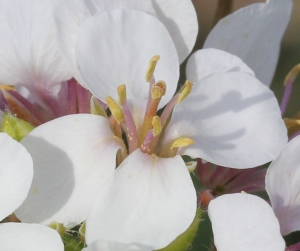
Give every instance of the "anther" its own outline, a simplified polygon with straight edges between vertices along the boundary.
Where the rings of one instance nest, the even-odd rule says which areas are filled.
[[[189,138],[180,138],[176,140],[175,140],[171,146],[170,149],[182,147],[184,147],[194,144],[194,140]]]
[[[157,55],[153,57],[152,57],[149,62],[148,67],[146,74],[146,81],[149,82],[150,82],[151,77],[155,70],[156,66],[157,63],[160,58],[160,57],[161,56]]]
[[[155,136],[159,135],[162,129],[161,121],[159,116],[155,116],[152,118],[153,134],[154,138]]]
[[[179,97],[177,103],[179,104],[188,96],[192,89],[193,84],[188,80],[186,80],[185,84],[184,84],[179,93]]]
[[[9,90],[7,91],[12,90],[13,90],[14,92],[15,88],[16,87],[8,85],[0,84],[0,90]]]
[[[166,92],[166,86],[165,82],[161,80],[161,81],[158,82],[153,85],[151,89],[151,95],[153,100],[162,98],[162,96],[164,96]]]
[[[116,101],[115,101],[109,96],[107,96],[106,99],[107,104],[112,114],[116,120],[119,124],[123,122],[125,117],[123,111],[119,105],[118,105]]]
[[[127,97],[126,96],[126,86],[127,85],[123,84],[119,86],[118,86],[117,90],[119,99],[119,104],[122,105],[123,103],[123,101],[125,101]]]

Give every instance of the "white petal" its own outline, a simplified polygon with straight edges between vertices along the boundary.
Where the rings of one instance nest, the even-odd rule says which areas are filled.
[[[271,208],[264,200],[256,196],[248,194],[231,194],[221,196],[211,201],[208,208],[208,212],[212,225],[215,245],[218,251],[284,251],[285,247],[285,243],[280,233],[279,225],[278,221]]]
[[[153,6],[156,12],[157,16],[160,20],[167,28],[173,40],[177,50],[179,58],[180,63],[182,63],[190,53],[194,46],[196,39],[198,31],[198,26],[197,17],[195,9],[191,0],[174,0],[170,1],[162,0],[153,0]]]
[[[11,138],[11,137],[4,133],[0,133],[0,158],[1,162],[0,167],[0,199],[1,203],[0,212],[0,221],[10,214],[23,202],[26,197],[30,187],[33,175],[33,165],[31,156],[21,144]]]
[[[233,54],[241,58],[255,73],[258,79],[263,83],[269,86],[272,80],[277,63],[279,54],[281,40],[289,21],[293,4],[293,0],[287,0],[283,1],[279,0],[271,0],[266,3],[256,3],[241,9],[230,15],[224,18],[216,25],[207,38],[203,48],[215,48],[224,50]]]
[[[216,73],[209,76],[194,84],[191,94],[180,105],[176,106],[170,124],[167,128],[165,136],[165,142],[182,137],[188,137],[195,140],[195,144],[191,146],[182,148],[180,154],[188,155],[194,158],[199,157],[216,164],[229,167],[240,168],[247,168],[257,166],[263,164],[272,160],[276,157],[287,142],[287,137],[286,128],[281,117],[277,101],[273,93],[264,85],[252,76],[248,74],[240,72],[228,72],[226,73]]]
[[[155,16],[155,12],[152,5],[151,0],[125,0],[121,1],[117,0],[88,0],[84,1],[80,0],[64,0],[61,7],[60,5],[56,10],[57,27],[59,34],[58,38],[60,43],[61,51],[65,59],[68,64],[69,69],[73,74],[75,78],[81,85],[85,86],[85,83],[80,73],[77,68],[77,65],[75,57],[75,45],[77,38],[79,28],[84,21],[89,17],[93,15],[97,12],[101,12],[110,11],[120,8],[138,10],[142,11]]]
[[[94,16],[90,18],[81,26],[76,47],[76,56],[79,69],[84,79],[86,84],[93,94],[103,101],[109,95],[118,101],[117,87],[122,84],[126,84],[127,90],[127,97],[132,108],[134,117],[143,117],[147,101],[149,86],[146,82],[145,77],[149,61],[154,55],[160,55],[161,58],[158,63],[154,75],[156,80],[164,80],[167,84],[167,94],[163,97],[160,107],[164,106],[170,99],[173,95],[175,91],[179,74],[179,68],[178,59],[175,47],[165,27],[155,18],[145,13],[136,11],[117,10],[110,13],[105,13]]]
[[[36,128],[21,142],[32,155],[34,166],[34,176],[31,188],[28,196],[26,200],[16,212],[17,217],[23,222],[30,222],[48,224],[54,220],[65,225],[67,227],[72,227],[80,223],[85,220],[96,195],[101,187],[115,170],[115,164],[116,152],[120,147],[114,138],[109,126],[108,121],[104,118],[99,116],[84,114],[76,114],[67,116],[51,121]]]
[[[156,156],[142,154],[138,148],[124,160],[113,176],[107,183],[100,192],[87,220],[86,231],[86,240],[88,244],[100,238],[110,241],[128,244],[133,243],[139,243],[159,249],[167,245],[187,229],[192,222],[196,211],[196,194],[192,181],[184,163],[180,156],[176,156],[172,158],[160,158]]]
[[[72,77],[68,71],[67,71],[58,51],[58,45],[57,45],[53,15],[53,9],[56,2],[52,0],[41,1],[37,0],[0,0],[0,34],[1,38],[0,43],[0,82],[13,85],[22,85],[32,90],[45,88],[49,91],[50,87]]]
[[[209,75],[213,73],[224,72],[244,72],[254,76],[254,72],[239,58],[231,54],[221,50],[213,49],[202,49],[192,54],[188,61],[186,69],[187,80],[188,79],[193,82],[196,82]]]
[[[5,251],[15,251],[19,250],[26,251],[64,251],[64,246],[58,233],[54,230],[48,227],[42,225],[34,224],[12,223],[5,223],[0,225],[0,250]]]
[[[137,244],[126,244],[111,242],[99,240],[97,240],[89,245],[88,247],[82,250],[83,251],[104,251],[102,250],[109,251],[149,251],[153,250],[149,247],[147,247]]]
[[[266,177],[266,188],[270,198],[274,212],[279,220],[282,235],[286,235],[294,231],[300,230],[300,185],[300,158],[299,154],[300,142],[300,135],[291,141],[290,141],[280,154],[270,165]]]

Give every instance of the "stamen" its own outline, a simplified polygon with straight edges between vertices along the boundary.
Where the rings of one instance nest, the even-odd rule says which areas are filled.
[[[98,115],[102,116],[103,117],[107,118],[107,115],[102,105],[103,105],[96,97],[92,96],[90,102],[90,106],[91,114]]]
[[[119,104],[122,105],[123,105],[123,103],[126,99],[127,101],[126,89],[126,85],[124,84],[119,86],[118,86],[117,90],[119,98]]]
[[[171,146],[170,149],[182,147],[184,147],[194,144],[194,140],[189,138],[180,138],[176,140],[175,140]]]
[[[188,80],[186,80],[185,84],[184,84],[179,93],[178,104],[179,104],[188,96],[192,89],[193,84]]]
[[[300,64],[298,64],[288,73],[285,79],[284,84],[285,88],[284,93],[281,104],[280,105],[281,114],[283,115],[287,107],[292,91],[293,83],[298,74],[300,70]]]
[[[15,88],[16,87],[8,85],[0,84],[0,90],[13,90],[14,92]]]
[[[119,124],[123,122],[124,120],[124,116],[125,118],[123,111],[119,105],[118,105],[116,101],[115,101],[109,96],[107,96],[106,99],[107,104],[112,114],[116,120]]]
[[[152,57],[149,62],[148,67],[146,74],[146,82],[150,82],[152,74],[154,73],[156,66],[157,63],[160,58],[160,57],[161,56],[157,55],[153,57]]]
[[[154,116],[152,119],[153,132],[153,136],[155,137],[160,134],[160,133],[162,129],[160,118],[159,116]]]
[[[126,85],[125,84],[121,85],[117,88],[119,98],[119,102],[120,104],[123,108],[123,112],[125,116],[125,123],[122,123],[122,127],[124,130],[126,134],[129,149],[129,153],[133,152],[135,150],[138,148],[138,136],[136,126],[127,102]]]
[[[166,85],[164,81],[160,81],[151,86],[151,94],[152,95],[148,96],[148,101],[146,110],[144,118],[143,125],[140,136],[139,141],[139,145],[141,145],[148,132],[152,127],[152,119],[156,114],[158,106],[162,97],[165,93],[166,89]]]
[[[152,86],[151,91],[152,99],[159,99],[163,97],[161,96],[164,96],[166,92],[166,86],[165,82],[161,80],[162,81],[160,81],[156,83]]]

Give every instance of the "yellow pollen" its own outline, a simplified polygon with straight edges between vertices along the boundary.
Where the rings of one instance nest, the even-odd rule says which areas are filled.
[[[125,84],[121,84],[123,85],[118,86],[117,90],[119,99],[119,104],[122,105],[123,101],[126,100],[126,86]]]
[[[156,66],[157,63],[160,58],[160,57],[161,56],[157,55],[153,57],[152,57],[149,62],[148,67],[146,74],[146,82],[150,82],[151,76],[154,73]]]
[[[154,137],[158,135],[158,133],[159,135],[162,129],[161,121],[159,116],[155,116],[152,118],[153,134]]]
[[[3,84],[0,84],[0,90],[15,90],[14,86],[7,85]]]
[[[151,92],[152,98],[153,99],[158,99],[165,95],[166,89],[166,85],[164,81],[160,81],[156,83],[152,86]]]
[[[194,144],[194,140],[189,138],[180,138],[176,140],[175,140],[171,146],[170,149],[182,147],[184,147]]]
[[[295,66],[294,66],[292,70],[288,73],[285,79],[284,83],[285,87],[289,81],[294,81],[300,71],[300,64],[299,64]]]
[[[188,96],[192,89],[193,84],[188,80],[186,80],[185,84],[184,84],[179,93],[178,103],[177,101],[178,105],[179,104]]]
[[[107,96],[106,99],[107,104],[112,114],[116,120],[119,124],[123,122],[125,117],[123,111],[119,105],[118,105],[116,101],[115,101],[109,96]]]

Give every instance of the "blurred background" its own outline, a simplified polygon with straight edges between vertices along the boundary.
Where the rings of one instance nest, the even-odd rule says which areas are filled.
[[[294,0],[294,5],[291,19],[282,41],[281,48],[281,52],[275,75],[274,76],[273,81],[270,88],[273,90],[279,102],[281,101],[284,89],[283,83],[286,75],[295,65],[300,63],[300,0]],[[199,32],[196,44],[194,48],[194,51],[201,49],[207,36],[214,25],[214,20],[217,7],[219,1],[228,1],[226,0],[192,0],[198,15]],[[203,221],[200,224],[198,234],[191,248],[192,251],[206,251],[211,250],[213,237],[209,220],[205,217]],[[295,83],[291,99],[284,117],[291,117],[300,111],[300,74]],[[260,0],[234,0],[231,13],[241,8],[251,4],[266,1]],[[300,232],[297,232],[285,238],[288,244],[292,244],[300,241]],[[182,67],[184,70],[185,66],[183,63]]]

